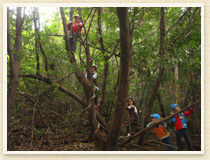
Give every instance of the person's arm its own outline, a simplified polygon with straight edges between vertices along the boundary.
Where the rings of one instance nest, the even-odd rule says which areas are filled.
[[[136,107],[137,106],[131,105],[127,107],[129,107],[129,109],[133,109],[135,114],[138,115],[138,111]]]
[[[134,106],[133,110],[134,108],[134,112],[137,116],[138,115],[138,111],[136,106]]]
[[[153,125],[153,122],[151,122],[147,124],[146,128],[151,127],[149,126]]]
[[[192,112],[193,114],[193,109],[191,108],[188,110],[190,111],[184,112],[185,117],[186,116],[191,116]]]
[[[161,125],[165,128],[167,127],[167,123],[165,122],[164,121]]]
[[[171,119],[172,122],[176,122],[176,116],[172,118]],[[169,113],[172,115],[175,113],[173,111]]]
[[[176,117],[174,117],[172,118],[171,119],[172,122],[176,122]]]
[[[72,23],[72,21],[69,21],[68,25],[67,23],[68,30],[70,30],[70,27]]]
[[[81,20],[79,23],[80,30],[83,26],[83,24]]]
[[[127,105],[126,110],[130,110],[131,108],[132,107],[128,106]]]

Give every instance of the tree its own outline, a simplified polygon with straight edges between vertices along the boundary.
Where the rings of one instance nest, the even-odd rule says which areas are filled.
[[[15,46],[13,51],[13,49],[11,39],[10,26],[9,21],[10,11],[8,7],[7,10],[7,39],[8,53],[10,57],[10,72],[8,88],[7,109],[7,133],[9,133],[10,128],[10,124],[12,113],[15,103],[15,98],[18,85],[18,79],[20,62],[21,58],[22,40],[22,30],[24,21],[24,17],[21,17],[22,8],[20,7],[17,8],[16,27],[16,31]]]

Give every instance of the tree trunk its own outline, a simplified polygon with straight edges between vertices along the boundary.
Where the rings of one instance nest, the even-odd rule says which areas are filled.
[[[36,56],[37,68],[37,72],[39,72],[40,68],[39,55],[38,42],[38,38],[36,33],[35,36],[35,48]],[[37,15],[38,9],[36,8],[34,8],[33,14],[33,18],[35,30],[37,29],[37,23],[38,15],[37,17],[38,13]]]
[[[72,6],[70,9],[70,21],[73,21],[73,15],[74,11]],[[72,37],[72,27],[73,25],[71,25],[70,28],[70,37]],[[71,23],[73,24],[73,22]]]
[[[154,88],[152,92],[152,94],[149,102],[148,105],[147,115],[145,117],[144,126],[146,126],[146,124],[147,124],[150,117],[150,116],[152,109],[155,98],[158,91],[158,89],[160,85],[162,77],[164,70],[164,62],[165,46],[165,20],[164,7],[161,7],[161,11],[160,26],[160,65],[159,69],[158,78],[156,80]],[[143,134],[139,139],[138,144],[142,144],[144,136]]]
[[[176,97],[176,104],[179,104],[179,86],[178,82],[179,78],[178,69],[178,64],[176,63],[174,67],[175,67],[175,72],[174,70],[175,78],[175,83]]]
[[[167,116],[165,108],[163,104],[162,99],[159,93],[157,93],[157,97],[159,104],[160,110],[162,114],[162,117],[165,118]]]
[[[124,112],[125,112],[127,96],[128,96],[129,76],[130,48],[130,39],[128,13],[128,8],[117,8],[118,17],[120,26],[120,48],[121,52],[120,65],[120,71],[118,91],[116,107],[114,114],[114,117],[111,124],[111,128],[107,138],[105,149],[105,150],[109,150],[116,151],[118,148],[118,138],[120,134],[123,118]]]
[[[9,14],[10,12],[8,7],[7,10],[7,37],[8,53],[10,57],[10,72],[8,89],[7,108],[7,134],[9,133],[10,127],[11,117],[15,102],[16,93],[18,85],[19,65],[20,67],[21,54],[20,52],[22,48],[22,28],[24,20],[24,18],[21,18],[21,12],[22,8],[20,7],[17,8],[16,29],[15,48],[13,52],[12,46],[10,30],[9,26]]]

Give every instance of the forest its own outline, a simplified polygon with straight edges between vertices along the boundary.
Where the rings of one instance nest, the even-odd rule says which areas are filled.
[[[188,132],[194,151],[201,151],[201,7],[55,7],[55,11],[48,17],[42,14],[39,7],[7,7],[7,151],[166,151],[168,146],[164,140],[158,136],[157,129],[162,127],[167,131],[167,140],[170,136],[174,150],[179,151],[181,142],[177,140],[179,131],[184,131]],[[180,138],[183,143],[183,151],[191,150],[183,132],[184,138]],[[183,125],[182,129],[177,129],[178,119]],[[131,112],[134,113],[135,120],[133,122]],[[158,114],[161,116],[156,118],[154,114]],[[162,126],[167,122],[167,128]],[[180,110],[176,112],[177,105]],[[40,21],[43,16],[45,21]],[[147,127],[151,121],[152,125]],[[153,122],[154,118],[157,122]]]

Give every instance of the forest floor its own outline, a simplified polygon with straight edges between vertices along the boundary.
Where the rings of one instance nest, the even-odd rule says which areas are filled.
[[[55,114],[48,114],[47,118],[40,118],[37,113],[34,119],[34,126],[33,128],[32,118],[31,118],[33,114],[31,110],[27,111],[24,107],[23,109],[17,112],[15,116],[12,117],[11,128],[8,138],[7,147],[7,151],[95,151],[96,149],[94,143],[88,141],[90,127],[86,117],[87,115],[83,113],[79,113],[75,116],[70,114],[70,117],[63,117],[65,110],[59,113]],[[138,138],[135,139],[118,150],[122,151],[165,151],[165,147],[152,130],[146,132],[144,139],[143,145],[137,145]],[[201,151],[201,136],[194,134],[193,135],[189,128],[189,132],[193,146],[195,151]],[[119,140],[124,141],[127,135],[125,126],[123,124],[122,132]],[[175,133],[173,128],[166,128],[171,132],[171,137],[172,141],[176,146],[176,140]],[[184,141],[184,151],[187,151],[187,146]],[[33,136],[33,142],[31,140]]]
[[[32,133],[26,126],[22,125],[23,126],[17,126],[11,129],[10,135],[8,139],[8,151],[94,151],[95,147],[93,143],[87,142],[88,138],[88,128],[90,127],[83,128],[83,132],[79,132],[74,135],[70,132],[64,132],[60,130],[54,131],[48,128],[44,129],[37,129],[39,128],[34,129],[33,142],[31,140]],[[165,147],[159,139],[155,135],[152,130],[151,130],[146,133],[143,145],[137,145],[138,137],[126,145],[122,148],[119,149],[122,151],[165,151]],[[194,150],[199,151],[201,150],[200,145],[201,147],[200,140],[200,136],[194,135],[192,141],[194,148]],[[172,132],[171,137],[173,142],[176,146],[176,137]],[[121,135],[120,140],[124,140],[127,138]],[[186,143],[184,143],[184,151],[187,151]],[[126,135],[125,131],[122,135]]]

